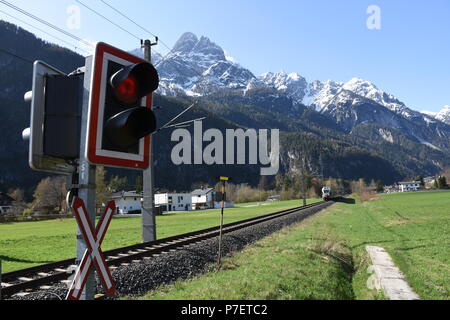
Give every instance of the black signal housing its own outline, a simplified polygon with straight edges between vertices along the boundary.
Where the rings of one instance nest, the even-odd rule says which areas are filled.
[[[103,149],[125,153],[139,154],[139,141],[157,130],[156,116],[151,109],[143,106],[142,100],[156,90],[159,85],[159,77],[157,71],[151,63],[143,62],[127,66],[124,66],[110,60],[108,67],[108,85],[106,90],[104,120],[103,143]]]

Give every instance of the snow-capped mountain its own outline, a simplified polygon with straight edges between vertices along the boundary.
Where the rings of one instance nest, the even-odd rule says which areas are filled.
[[[443,109],[438,112],[436,112],[422,111],[422,113],[427,115],[435,119],[450,125],[450,106],[446,105],[448,106],[444,106]]]
[[[445,110],[434,117],[412,110],[394,96],[379,89],[372,83],[355,77],[346,83],[336,82],[330,80],[323,83],[315,81],[309,85],[303,103],[331,119],[341,126],[346,132],[352,133],[358,126],[365,125],[378,126],[378,135],[388,142],[393,141],[392,132],[385,128],[390,128],[407,136],[412,140],[436,150],[449,148],[450,128],[444,121],[446,114]]]
[[[192,33],[188,32],[183,34],[174,46],[172,50],[157,66],[161,78],[160,93],[167,95],[174,95],[182,93],[189,95],[206,95],[218,88],[243,89],[247,86],[248,82],[255,77],[250,71],[227,59],[224,50],[209,39],[203,36],[199,38]]]
[[[153,51],[151,53],[152,57],[152,61],[153,65],[157,65],[162,59],[163,58],[162,55],[157,52]],[[142,49],[135,49],[131,51],[128,52],[143,59],[144,57],[144,53]]]
[[[333,98],[339,93],[342,88],[343,83],[330,80],[323,83],[317,80],[309,84],[305,93],[305,97],[303,98],[302,103],[307,106],[315,109],[316,111],[321,112],[326,111],[330,105]]]
[[[301,116],[304,106],[319,113],[332,121],[350,134],[359,126],[370,124],[380,127],[375,131],[383,139],[389,142],[395,140],[393,130],[405,134],[415,142],[437,149],[450,147],[450,107],[444,108],[441,112],[432,115],[418,112],[409,108],[395,96],[380,89],[372,82],[355,77],[347,82],[339,82],[331,80],[322,82],[317,80],[309,82],[298,73],[267,72],[257,77],[249,70],[227,58],[223,49],[206,37],[198,37],[192,33],[187,32],[181,36],[170,53],[164,57],[154,56],[161,80],[159,92],[164,95],[210,96],[216,92],[230,92],[230,98],[240,103],[260,106],[270,112],[277,112],[292,118],[297,118]]]
[[[320,112],[324,112],[331,108],[331,101],[335,99],[335,95],[341,95],[341,99],[349,98],[347,91],[352,92],[358,96],[371,100],[385,107],[395,113],[409,120],[424,115],[412,110],[394,96],[381,90],[371,82],[358,78],[354,78],[347,82],[338,82],[330,80],[323,82],[317,80],[310,83],[298,73],[288,73],[281,71],[276,73],[268,72],[257,77],[249,70],[226,58],[224,50],[205,36],[199,38],[193,33],[187,32],[181,36],[170,53],[163,58],[159,56],[153,57],[161,78],[160,93],[166,95],[177,95],[181,94],[193,96],[201,96],[210,94],[220,89],[241,90],[244,96],[249,90],[257,88],[270,88],[291,99],[294,106],[300,104],[310,107]],[[432,121],[432,117],[426,116],[426,121]],[[440,117],[445,119],[445,114]]]
[[[253,74],[249,70],[245,69],[230,61],[220,61],[210,66],[205,72],[204,70],[199,80],[192,87],[191,92],[203,95],[224,87],[230,89],[241,89],[246,88],[250,80],[255,78]]]
[[[181,94],[193,96],[199,96],[207,95],[221,89],[241,90],[244,96],[249,90],[265,87],[274,89],[291,99],[294,105],[302,104],[324,113],[331,107],[330,103],[336,96],[342,94],[342,98],[349,97],[344,92],[349,91],[357,95],[373,101],[406,118],[410,119],[423,115],[418,112],[412,110],[394,96],[381,90],[371,82],[358,78],[354,78],[347,82],[338,82],[330,80],[324,82],[314,81],[310,83],[298,73],[288,73],[281,71],[276,73],[268,72],[256,77],[252,72],[227,58],[223,49],[205,36],[199,38],[193,33],[187,32],[182,35],[168,55],[163,58],[159,56],[153,56],[154,64],[158,66],[158,70],[161,78],[160,93],[166,95],[177,95]],[[428,117],[428,121],[432,120]]]
[[[372,100],[386,107],[390,110],[407,118],[411,118],[418,113],[411,110],[412,109],[407,108],[405,104],[392,95],[385,92],[379,89],[372,83],[359,78],[354,78],[343,85],[342,89],[347,90],[371,100]]]
[[[308,166],[313,173],[325,169],[324,175],[355,180],[362,177],[369,181],[373,179],[390,183],[419,175],[434,175],[450,164],[450,126],[441,122],[447,112],[430,115],[412,113],[412,118],[404,114],[406,106],[395,98],[380,91],[372,84],[360,79],[353,79],[348,82],[322,81],[309,82],[298,73],[270,72],[257,76],[229,58],[220,47],[207,38],[186,33],[179,40],[170,54],[163,57],[154,52],[152,59],[162,78],[160,93],[171,95],[184,95],[199,96],[199,107],[180,121],[205,116],[205,128],[216,128],[223,131],[229,128],[280,128],[280,173],[290,174],[297,166],[290,155],[304,154],[308,160]],[[12,134],[0,136],[0,184],[6,189],[19,186],[31,190],[44,175],[30,175],[26,143],[21,138],[22,129],[29,125],[29,109],[23,101],[23,93],[30,89],[33,68],[9,55],[0,55],[1,79],[5,85],[0,92],[0,114],[4,122],[4,131]],[[6,47],[19,56],[46,60],[67,73],[84,64],[85,58],[68,50],[57,47],[12,24],[0,21],[0,36]],[[163,187],[171,189],[186,189],[200,177],[213,177],[226,168],[211,166],[173,167],[170,160],[170,131],[163,131],[155,146],[157,160],[160,165],[157,174],[159,183],[164,183]],[[158,121],[165,123],[190,105],[189,99],[167,98],[161,95],[155,95],[155,105],[160,106],[162,111],[157,113]],[[237,166],[229,171],[230,176],[238,177],[236,182],[257,183],[258,173],[252,170],[252,166]],[[142,57],[141,49],[132,52]]]
[[[258,79],[260,82],[269,87],[273,88],[282,93],[293,100],[294,103],[301,103],[305,95],[308,84],[305,78],[301,77],[298,73],[292,73],[288,74],[283,71],[276,73],[268,72],[261,75]]]
[[[335,96],[343,94],[344,96],[349,97],[345,92],[352,92],[356,95],[373,101],[406,118],[410,119],[421,114],[410,109],[402,102],[392,95],[385,92],[379,89],[371,82],[358,78],[354,78],[345,83],[341,82],[337,82],[329,80],[323,83],[316,81],[312,82],[308,87],[307,92],[302,102],[308,106],[314,107],[317,111],[322,112],[329,108],[331,100],[335,99]]]

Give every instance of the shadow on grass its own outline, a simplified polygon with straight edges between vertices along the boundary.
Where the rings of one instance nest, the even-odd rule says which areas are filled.
[[[157,216],[160,217],[165,217],[174,216],[177,214],[175,213],[164,213],[160,215]]]
[[[356,200],[351,198],[337,197],[335,198],[333,198],[332,201],[335,202],[349,204],[355,204],[356,202]]]
[[[375,245],[383,243],[388,243],[395,242],[395,240],[376,240],[374,241],[365,241],[358,244],[354,245],[350,247],[352,250],[359,247],[367,245]]]
[[[421,245],[413,247],[400,248],[396,248],[396,250],[403,251],[408,251],[416,249],[431,247],[429,246],[424,245]]]
[[[36,261],[21,259],[14,258],[6,256],[0,255],[0,260],[3,261],[11,262],[22,263],[33,263],[44,264],[54,262],[52,261]]]
[[[381,240],[365,241],[350,247],[352,249],[354,249],[361,246],[368,245],[377,245],[383,243],[403,242],[420,241],[430,241],[440,239],[438,238],[419,238],[421,239],[416,239],[396,240]],[[427,247],[436,246],[437,245],[421,245],[413,247],[395,248],[395,250],[397,250],[406,251],[415,249]]]

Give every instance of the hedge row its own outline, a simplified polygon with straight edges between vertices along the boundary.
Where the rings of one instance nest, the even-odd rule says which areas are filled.
[[[57,215],[35,215],[31,216],[13,215],[0,216],[0,223],[25,222],[36,221],[41,221],[59,219],[72,218],[73,216],[72,214],[64,215],[59,214]]]

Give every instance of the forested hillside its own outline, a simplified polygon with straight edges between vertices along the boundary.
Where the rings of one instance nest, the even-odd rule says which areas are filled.
[[[280,174],[290,174],[298,169],[300,159],[304,159],[310,173],[323,176],[356,180],[362,177],[368,181],[380,180],[387,184],[404,178],[435,174],[450,163],[449,150],[412,138],[410,133],[391,127],[369,122],[353,122],[349,131],[330,116],[294,101],[292,97],[273,88],[257,86],[244,91],[216,88],[199,99],[182,94],[170,97],[160,94],[154,95],[158,124],[164,124],[196,100],[196,107],[182,117],[181,121],[207,116],[202,129],[216,128],[222,131],[234,128],[281,129],[281,163]],[[6,191],[11,188],[24,188],[29,195],[40,180],[47,175],[32,171],[28,165],[28,143],[22,140],[21,131],[29,126],[30,108],[23,100],[24,93],[31,89],[32,61],[42,60],[68,73],[84,64],[84,58],[73,52],[37,38],[31,33],[8,23],[0,21],[1,48],[19,57],[0,52],[0,113],[2,133],[0,137],[0,190]],[[193,165],[175,166],[170,159],[171,151],[176,142],[171,142],[172,129],[155,134],[156,187],[162,189],[189,190],[194,183],[214,184],[218,175],[227,175],[233,177],[235,183],[259,184],[260,165]],[[440,122],[423,129],[431,142],[437,145],[443,145],[439,139],[432,140],[433,131],[446,132],[447,126]],[[128,181],[134,181],[139,172],[108,169],[109,175],[116,174],[130,177]],[[244,79],[254,81],[254,75],[240,70],[238,74]],[[204,44],[213,47],[215,52],[219,52],[218,47],[203,39]],[[223,65],[218,64],[213,71],[218,72]],[[212,77],[203,85],[211,85]]]

